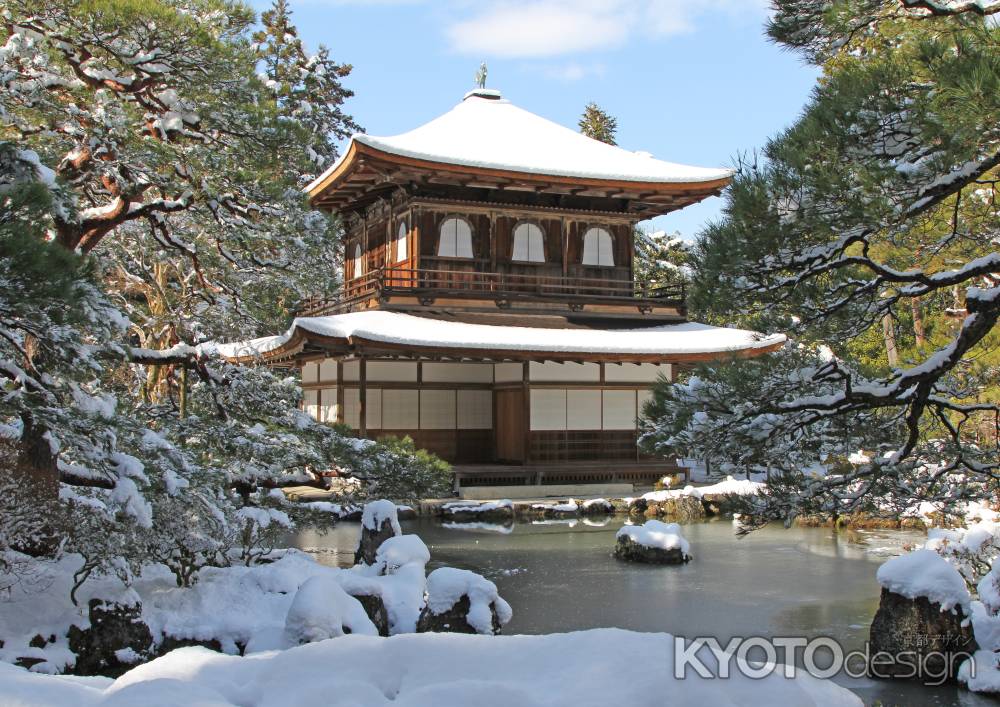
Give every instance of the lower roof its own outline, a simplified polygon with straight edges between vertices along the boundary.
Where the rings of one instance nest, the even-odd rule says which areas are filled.
[[[304,357],[322,350],[334,357],[360,354],[373,355],[407,355],[500,360],[584,360],[588,359],[660,362],[679,362],[761,354],[778,348],[787,340],[783,334],[766,335],[751,331],[713,326],[692,322],[628,328],[552,328],[551,323],[542,327],[482,324],[378,310],[324,316],[296,318],[285,334],[218,346],[219,353],[232,360],[262,359],[269,361]]]

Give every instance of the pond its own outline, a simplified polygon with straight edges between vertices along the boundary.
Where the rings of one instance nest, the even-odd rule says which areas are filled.
[[[429,569],[445,565],[473,570],[493,580],[514,610],[514,617],[504,630],[505,634],[553,633],[601,627],[668,632],[686,637],[715,636],[724,643],[734,636],[831,636],[849,650],[863,648],[881,592],[874,576],[879,564],[909,543],[924,542],[922,533],[903,531],[834,531],[829,528],[794,528],[768,527],[739,539],[730,520],[718,520],[682,526],[684,534],[691,544],[693,561],[685,566],[651,566],[619,562],[610,555],[623,518],[593,520],[520,522],[512,526],[447,526],[427,517],[402,523],[406,533],[418,533],[432,551]],[[884,705],[996,705],[991,701],[951,686],[930,689],[914,684],[837,678],[870,704],[880,699]],[[294,543],[328,565],[351,566],[360,530],[357,523],[342,523],[326,535],[306,528],[297,532]]]

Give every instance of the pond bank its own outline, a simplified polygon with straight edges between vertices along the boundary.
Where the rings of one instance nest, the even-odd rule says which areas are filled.
[[[409,506],[399,506],[400,518],[424,517],[435,518],[450,522],[485,522],[501,524],[522,520],[595,517],[605,515],[637,518],[658,518],[680,522],[693,522],[707,518],[732,515],[735,497],[755,492],[763,484],[730,478],[717,484],[689,485],[683,489],[643,492],[624,497],[577,496],[557,497],[543,495],[542,486],[537,498],[475,500],[451,498],[422,499]],[[925,520],[917,517],[880,517],[856,513],[842,516],[806,516],[796,519],[795,525],[806,527],[828,527],[860,529],[926,530]],[[337,507],[341,519],[354,520],[360,519],[360,506],[338,506],[336,493],[313,487],[301,486],[282,489],[288,501]]]

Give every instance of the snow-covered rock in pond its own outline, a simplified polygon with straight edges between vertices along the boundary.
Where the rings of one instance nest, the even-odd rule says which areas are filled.
[[[355,564],[374,564],[376,552],[381,545],[386,539],[403,534],[398,519],[396,504],[387,500],[376,500],[365,505],[362,515],[362,530],[358,548],[355,554]]]
[[[880,604],[870,628],[870,672],[875,677],[913,677],[913,656],[918,656],[925,675],[945,675],[953,679],[965,656],[971,655],[977,647],[969,617],[971,598],[962,577],[956,569],[933,550],[921,549],[908,554],[890,559],[877,571],[877,579],[882,588]],[[891,657],[907,654],[907,659],[896,662]]]
[[[614,513],[614,507],[611,502],[604,498],[584,500],[580,505],[580,514],[585,516],[606,515]]]
[[[556,518],[575,517],[580,515],[580,507],[572,498],[567,501],[555,503],[539,503],[531,505],[531,510],[533,514],[540,515],[544,518]]]
[[[508,498],[503,500],[480,503],[465,501],[461,501],[444,504],[441,508],[441,514],[444,520],[452,522],[483,522],[502,523],[514,520],[514,505]]]
[[[297,591],[285,619],[285,636],[291,645],[314,642],[349,634],[377,635],[378,631],[360,603],[346,592],[332,576],[314,576],[304,582]]]
[[[617,532],[614,554],[618,559],[655,564],[683,564],[691,559],[689,544],[683,536],[679,525],[675,523],[665,523],[655,520],[648,520],[642,526],[626,525]]]
[[[512,610],[508,603],[500,597],[494,583],[471,571],[447,567],[434,570],[427,578],[427,604],[421,613],[417,628],[417,632],[443,632],[497,634],[512,617]]]
[[[933,603],[939,604],[942,611],[949,611],[959,607],[968,616],[971,597],[963,578],[956,568],[937,553],[929,549],[920,549],[913,552],[890,559],[879,568],[876,577],[880,585],[891,592],[913,599],[924,597]]]
[[[642,497],[633,500],[629,507],[629,515],[641,515],[652,518],[659,517],[665,517],[672,520],[686,523],[700,520],[706,517],[705,508],[699,496],[690,494],[684,491],[660,491],[646,494]]]

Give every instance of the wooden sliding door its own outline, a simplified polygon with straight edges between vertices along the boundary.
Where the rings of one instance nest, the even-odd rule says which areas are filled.
[[[498,461],[511,462],[521,462],[525,461],[527,420],[525,418],[524,392],[520,389],[500,390],[495,391],[496,409],[495,423],[496,435],[496,451]]]

